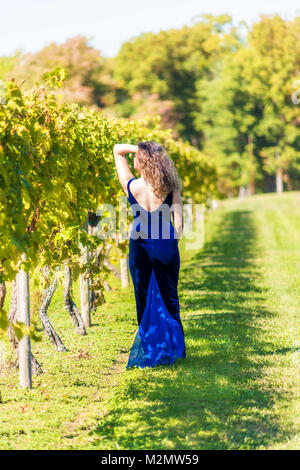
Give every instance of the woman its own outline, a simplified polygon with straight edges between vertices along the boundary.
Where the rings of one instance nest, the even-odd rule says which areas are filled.
[[[165,364],[171,364],[179,357],[184,358],[186,354],[184,334],[179,312],[179,303],[177,290],[180,262],[178,243],[183,231],[182,203],[180,193],[180,181],[173,163],[168,157],[164,148],[155,142],[140,142],[137,146],[128,144],[115,144],[114,153],[116,168],[121,185],[127,195],[132,208],[134,219],[129,242],[129,267],[133,282],[137,309],[138,331],[131,350],[127,368],[132,366],[149,367]],[[126,153],[134,153],[134,167],[140,176],[137,180],[132,174],[125,156]],[[173,217],[173,225],[171,221],[171,212]]]

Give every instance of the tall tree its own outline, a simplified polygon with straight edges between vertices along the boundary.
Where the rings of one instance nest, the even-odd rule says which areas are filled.
[[[219,60],[226,51],[236,49],[238,42],[236,30],[231,24],[231,17],[224,15],[216,17],[209,15],[203,15],[191,26],[185,26],[180,29],[172,29],[165,31],[161,31],[157,34],[151,33],[146,33],[123,44],[121,49],[115,60],[114,77],[122,91],[119,97],[119,101],[127,111],[131,109],[132,114],[138,112],[137,107],[132,106],[132,98],[139,93],[143,99],[139,104],[139,108],[145,106],[150,96],[156,95],[158,101],[168,103],[176,117],[175,129],[179,135],[195,144],[200,145],[201,136],[194,126],[194,116],[196,103],[195,96],[195,88],[197,80],[201,77],[211,75],[212,64]]]
[[[215,77],[211,80],[201,79],[197,84],[197,96],[202,105],[202,112],[197,114],[195,121],[196,127],[205,134],[204,149],[216,162],[219,173],[219,185],[221,192],[238,194],[239,186],[247,186],[253,194],[255,186],[258,191],[274,190],[276,180],[278,191],[282,190],[284,179],[291,190],[293,180],[299,187],[299,108],[291,101],[292,86],[299,74],[300,67],[299,18],[292,21],[286,21],[276,15],[270,17],[262,16],[249,32],[246,44],[238,50],[227,55],[215,68]],[[274,180],[270,186],[271,175]]]
[[[66,102],[77,103],[84,105],[99,107],[101,108],[111,103],[110,94],[113,88],[113,84],[110,77],[110,60],[101,56],[100,52],[88,44],[88,40],[83,36],[78,36],[68,39],[65,43],[61,44],[52,43],[35,54],[27,54],[21,55],[15,67],[10,73],[10,75],[21,79],[25,78],[29,86],[32,86],[35,81],[39,81],[44,73],[59,67],[64,68],[67,73],[67,78],[60,93],[63,93],[63,97]]]
[[[300,78],[300,16],[291,21],[284,20],[278,14],[270,17],[262,16],[261,21],[255,24],[249,36],[249,44],[255,51],[257,59],[252,65],[252,81],[256,80],[259,84],[263,93],[264,110],[263,117],[258,126],[258,135],[264,138],[265,144],[261,149],[260,154],[264,161],[264,168],[270,174],[275,175],[276,187],[277,191],[281,192],[283,188],[283,178],[291,186],[291,181],[299,182],[300,152],[300,130],[299,107],[292,101],[293,87],[294,82]]]

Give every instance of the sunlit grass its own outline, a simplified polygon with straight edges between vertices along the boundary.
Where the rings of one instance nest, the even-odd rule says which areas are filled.
[[[86,337],[76,336],[71,322],[63,308],[61,286],[56,294],[49,314],[69,351],[65,353],[57,353],[47,339],[33,345],[33,350],[46,373],[34,378],[32,391],[19,390],[17,372],[6,368],[0,377],[2,398],[0,417],[0,448],[71,449],[88,448],[105,449],[299,449],[300,383],[300,326],[299,321],[300,299],[300,199],[298,193],[292,192],[281,195],[269,194],[222,202],[219,208],[207,215],[205,225],[205,247],[199,252],[184,252],[181,246],[181,267],[179,289],[182,316],[187,344],[187,357],[170,367],[124,370],[136,328],[135,308],[132,284],[126,291],[121,290],[117,281],[111,280],[114,290],[106,295],[107,303],[99,309],[93,320],[94,325]],[[78,284],[74,290],[78,301]]]

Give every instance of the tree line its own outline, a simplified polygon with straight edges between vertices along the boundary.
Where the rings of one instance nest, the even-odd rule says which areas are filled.
[[[53,43],[34,54],[20,54],[0,59],[0,78],[5,76],[27,81],[24,86],[31,86],[45,72],[58,66],[65,68],[67,75],[63,89],[63,99],[68,103],[77,103],[103,112],[106,117],[120,117],[135,120],[159,115],[161,129],[171,128],[173,139],[181,138],[201,151],[217,168],[217,187],[219,196],[224,197],[261,192],[299,189],[300,141],[299,99],[300,95],[300,16],[289,21],[276,14],[260,17],[259,21],[250,26],[243,22],[235,26],[230,15],[203,15],[195,19],[191,26],[152,33],[145,33],[124,43],[115,57],[107,58],[89,44],[85,37],[77,36],[60,45]]]

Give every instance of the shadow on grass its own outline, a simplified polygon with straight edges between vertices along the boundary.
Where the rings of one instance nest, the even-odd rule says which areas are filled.
[[[123,449],[254,449],[260,446],[267,446],[283,438],[284,433],[274,415],[274,398],[279,398],[264,379],[263,368],[268,365],[268,354],[278,353],[277,346],[263,340],[259,319],[273,315],[264,308],[264,293],[260,286],[260,269],[255,260],[257,254],[256,235],[250,211],[234,211],[220,214],[217,229],[201,251],[197,253],[181,269],[179,289],[187,347],[187,356],[185,360],[178,360],[171,368],[159,367],[152,370],[126,371],[127,377],[121,391],[117,390],[110,411],[93,432],[105,438],[106,442],[116,443]]]

